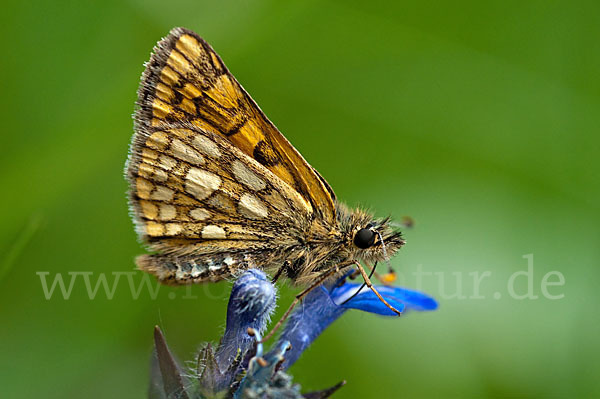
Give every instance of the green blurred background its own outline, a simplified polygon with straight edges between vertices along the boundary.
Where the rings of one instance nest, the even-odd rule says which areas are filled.
[[[420,288],[441,300],[438,312],[411,315],[399,320],[353,311],[337,322],[309,349],[290,371],[306,391],[348,380],[338,397],[474,398],[495,397],[544,398],[600,397],[599,250],[600,3],[573,1],[320,2],[159,0],[26,2],[4,1],[0,27],[3,36],[1,109],[2,119],[0,266],[0,396],[4,398],[145,398],[153,325],[160,324],[179,359],[191,359],[202,341],[217,340],[223,330],[228,284],[175,289],[162,287],[154,301],[146,291],[134,300],[125,281],[120,283],[111,301],[101,292],[91,301],[80,279],[67,301],[58,293],[46,301],[38,272],[63,273],[77,271],[105,273],[134,271],[133,257],[142,252],[128,215],[123,168],[132,131],[131,115],[140,74],[154,44],[174,26],[190,27],[208,40],[271,119],[348,204],[369,206],[380,215],[413,216],[417,226],[406,234],[408,244],[393,261],[403,285],[417,287],[416,271],[439,273],[423,277]],[[533,254],[533,292],[539,299],[515,299],[508,295],[507,284],[512,273],[527,270],[527,254]],[[562,300],[543,297],[540,282],[549,271],[561,272],[566,284],[547,289]],[[475,293],[471,273],[491,272]],[[516,278],[515,291],[521,295],[529,289],[525,276]],[[286,308],[295,290],[283,289],[279,308]],[[464,298],[456,297],[458,280]]]

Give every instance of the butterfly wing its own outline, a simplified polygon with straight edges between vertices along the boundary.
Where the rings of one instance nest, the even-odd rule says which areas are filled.
[[[136,121],[139,131],[142,126],[160,126],[166,123],[176,123],[187,122],[203,130],[223,137],[244,154],[255,160],[300,194],[311,213],[331,226],[336,222],[335,196],[329,185],[304,159],[300,154],[267,118],[257,105],[230,73],[220,58],[205,41],[193,32],[182,28],[175,28],[158,44],[142,78],[139,94]]]
[[[307,202],[293,189],[268,169],[241,151],[221,135],[204,130],[188,122],[162,124],[140,128],[135,135],[127,171],[131,186],[130,199],[138,233],[156,254],[141,256],[138,260],[139,267],[156,275],[165,282],[185,283],[193,281],[218,280],[229,276],[235,269],[249,267],[253,259],[261,259],[261,267],[269,269],[269,260],[275,260],[282,249],[298,244],[298,239],[309,226],[312,214]]]

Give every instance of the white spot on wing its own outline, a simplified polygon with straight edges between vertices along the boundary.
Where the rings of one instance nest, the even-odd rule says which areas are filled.
[[[196,262],[192,261],[193,265],[191,273],[191,276],[195,278],[199,276],[203,272],[204,268],[201,268]]]
[[[226,238],[226,233],[224,229],[218,226],[214,225],[208,225],[203,228],[201,235],[202,233],[202,238],[207,239],[222,239]]]
[[[265,182],[261,179],[254,173],[247,168],[241,161],[235,160],[232,164],[232,169],[237,180],[247,186],[253,190],[258,191],[266,188]]]
[[[203,200],[209,196],[221,186],[221,179],[216,175],[210,172],[196,168],[192,168],[187,172],[185,187],[186,191],[198,199]]]
[[[171,145],[171,149],[173,156],[188,163],[198,165],[204,164],[205,161],[203,156],[197,151],[180,140],[174,139]]]
[[[177,162],[177,161],[167,155],[161,154],[159,157],[159,162],[162,168],[165,170],[169,171],[176,166]]]
[[[210,215],[210,214],[206,209],[202,208],[195,208],[189,211],[190,216],[194,219],[201,221],[207,219]]]
[[[158,185],[160,186],[156,186],[156,188],[151,194],[150,198],[154,200],[165,201],[170,201],[173,199],[174,191],[166,187],[162,186]]]
[[[213,260],[214,259],[208,259],[207,263],[208,265],[208,270],[212,272],[217,271],[223,268],[221,267],[223,266],[217,265],[216,266]]]
[[[257,198],[249,193],[244,193],[239,202],[239,209],[240,213],[246,217],[253,219],[262,218],[266,217],[268,215],[268,211],[265,205]]]
[[[216,158],[220,157],[221,154],[216,144],[211,140],[206,137],[199,135],[194,137],[192,144],[200,151],[206,155]]]
[[[162,220],[168,220],[172,219],[176,217],[176,210],[175,206],[166,204],[161,204],[159,208],[159,219]]]

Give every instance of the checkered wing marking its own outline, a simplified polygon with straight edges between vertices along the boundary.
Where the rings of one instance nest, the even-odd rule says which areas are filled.
[[[131,185],[130,198],[138,233],[156,254],[138,257],[138,267],[156,275],[163,281],[177,283],[208,280],[215,281],[229,276],[236,267],[248,267],[248,257],[295,243],[310,222],[311,211],[301,196],[265,167],[233,146],[227,139],[189,123],[171,123],[137,130],[128,167],[128,176]]]
[[[156,127],[168,123],[188,122],[205,131],[220,135],[243,153],[254,159],[299,193],[309,209],[326,223],[331,225],[336,222],[335,198],[332,190],[326,182],[304,159],[298,152],[267,118],[257,105],[230,73],[220,58],[205,41],[193,32],[182,28],[174,28],[166,38],[159,42],[143,76],[138,99],[137,125]]]

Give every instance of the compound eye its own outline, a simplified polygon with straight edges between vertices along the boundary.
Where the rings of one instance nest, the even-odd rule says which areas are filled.
[[[374,244],[375,240],[375,234],[372,230],[367,228],[363,228],[356,232],[353,241],[358,248],[365,249],[370,247]]]

